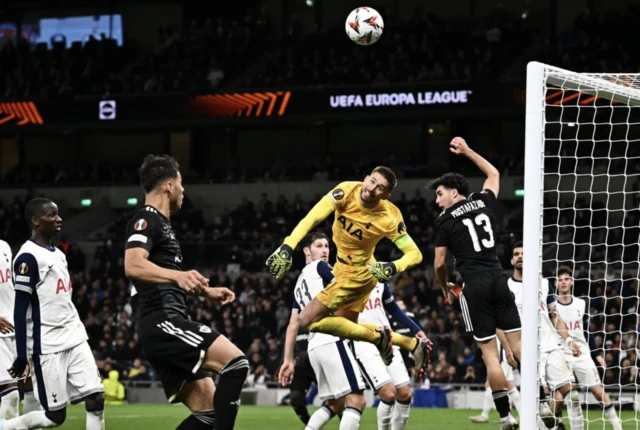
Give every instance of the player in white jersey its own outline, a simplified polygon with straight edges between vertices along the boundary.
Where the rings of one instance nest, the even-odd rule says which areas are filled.
[[[57,427],[63,424],[66,418],[66,408],[69,401],[73,404],[84,401],[87,411],[86,430],[101,430],[105,429],[103,387],[95,361],[87,341],[87,334],[72,301],[72,287],[64,253],[50,244],[62,227],[57,205],[48,199],[36,198],[26,204],[25,214],[32,231],[32,238],[23,244],[14,261],[15,304],[14,315],[17,357],[9,371],[13,378],[26,377],[32,369],[32,379],[36,394],[45,411],[32,412],[9,420],[0,419],[0,430],[16,430]]]
[[[375,390],[380,398],[380,403],[377,409],[378,430],[403,430],[407,424],[412,396],[410,384],[410,378],[403,359],[398,347],[393,346],[393,360],[389,366],[385,365],[376,346],[370,343],[350,341],[350,347],[355,356],[363,375],[371,389]],[[387,314],[391,314],[396,321],[409,328],[417,339],[428,339],[421,328],[403,312],[395,302],[388,285],[384,283],[378,283],[371,293],[363,311],[359,316],[359,323],[371,324],[384,327],[391,327]]]
[[[557,299],[558,303],[557,311],[568,326],[569,334],[575,343],[579,345],[582,353],[576,358],[566,346],[564,350],[565,356],[577,381],[577,389],[591,391],[597,401],[603,405],[605,417],[609,420],[615,430],[622,430],[622,424],[616,413],[615,408],[610,398],[604,390],[598,371],[592,357],[597,361],[599,365],[606,369],[606,364],[601,354],[595,352],[595,344],[594,337],[589,335],[588,331],[589,323],[589,317],[586,306],[586,301],[572,295],[573,285],[572,270],[566,266],[560,266],[557,271],[557,285],[558,295]],[[578,396],[577,390],[573,392]]]
[[[557,303],[551,281],[543,278],[540,282],[539,305],[541,311],[539,341],[539,356],[540,399],[545,398],[544,385],[553,393],[553,411],[555,415],[555,419],[549,414],[546,402],[540,402],[540,416],[547,428],[552,428],[557,423],[559,427],[563,427],[562,420],[562,410],[565,399],[571,392],[572,375],[570,371],[562,349],[562,343],[565,343],[574,356],[579,356],[581,352],[579,347],[568,334],[567,326],[556,311]],[[522,289],[523,247],[522,243],[517,243],[513,249],[511,263],[514,268],[513,276],[508,281],[509,288],[514,295],[516,305],[521,316],[522,313],[523,299]],[[583,420],[580,404],[569,397],[566,401],[568,406],[572,430],[582,428]]]
[[[327,405],[317,410],[311,417],[305,430],[317,430],[322,428],[333,416],[342,412],[340,430],[354,430],[359,428],[360,419],[366,403],[363,393],[365,384],[355,359],[346,342],[335,336],[317,332],[309,333],[308,345],[309,359],[316,375],[320,398],[327,401]],[[294,349],[295,339],[300,325],[299,314],[319,292],[333,280],[331,269],[327,262],[329,255],[329,242],[326,234],[313,232],[307,235],[301,243],[307,264],[298,278],[294,291],[294,302],[290,321],[285,340],[284,360],[277,378],[284,387],[292,381],[294,370]]]
[[[0,240],[0,360],[0,418],[9,419],[19,416],[19,403],[20,399],[17,384],[17,380],[8,373],[8,371],[16,357],[15,350],[15,342],[13,322],[13,305],[15,295],[11,273],[12,257],[12,252],[10,246],[4,241]]]

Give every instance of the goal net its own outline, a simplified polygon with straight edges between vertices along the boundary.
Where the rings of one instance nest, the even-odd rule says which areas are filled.
[[[534,62],[527,68],[527,98],[525,176],[524,290],[522,364],[522,398],[521,429],[535,429],[538,406],[539,357],[538,344],[540,277],[555,277],[559,266],[567,266],[573,270],[572,295],[586,301],[587,323],[585,329],[603,358],[605,366],[594,360],[600,380],[625,428],[640,429],[638,418],[637,351],[640,320],[638,313],[638,275],[640,211],[640,75],[577,73]],[[612,428],[607,415],[592,393],[576,389],[580,396],[585,429]],[[570,423],[566,406],[563,414],[565,426]]]

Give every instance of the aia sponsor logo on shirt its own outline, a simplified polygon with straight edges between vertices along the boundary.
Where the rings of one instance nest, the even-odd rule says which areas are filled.
[[[65,293],[70,293],[72,290],[72,285],[70,280],[67,280],[67,284],[65,286],[65,281],[62,279],[58,279],[56,289],[56,294]]]

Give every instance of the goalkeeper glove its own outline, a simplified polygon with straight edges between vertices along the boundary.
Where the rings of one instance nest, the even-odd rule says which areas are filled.
[[[290,268],[292,264],[292,260],[293,250],[287,244],[283,244],[267,259],[266,263],[272,276],[278,279],[282,278],[286,274]]]
[[[370,264],[367,266],[369,271],[379,282],[385,282],[389,280],[396,272],[396,268],[394,263],[377,262],[374,264]]]

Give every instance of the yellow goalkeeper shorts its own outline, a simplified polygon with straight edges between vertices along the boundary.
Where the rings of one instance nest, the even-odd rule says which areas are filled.
[[[366,265],[352,266],[337,262],[334,267],[334,280],[317,295],[318,300],[334,312],[340,309],[352,310],[359,313],[363,311],[369,298],[371,291],[377,286],[378,280],[369,273]]]

